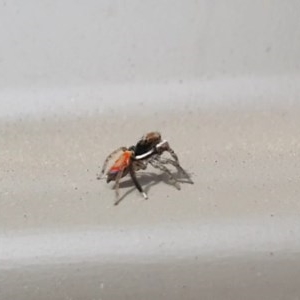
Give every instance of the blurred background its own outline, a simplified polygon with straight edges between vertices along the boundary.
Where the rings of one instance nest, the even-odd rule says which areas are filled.
[[[299,93],[299,46],[300,26],[298,13],[300,5],[298,1],[228,1],[224,2],[199,0],[195,1],[168,0],[158,1],[73,1],[10,1],[2,0],[0,7],[0,34],[1,38],[0,59],[0,116],[11,116],[15,114],[37,114],[41,112],[55,113],[63,111],[67,113],[84,112],[107,112],[118,102],[120,109],[126,109],[125,101],[133,106],[141,102],[148,103],[152,101],[155,105],[168,106],[169,101],[182,103],[192,101],[199,105],[221,103],[241,97],[237,102],[246,101],[245,90],[255,100],[261,101],[270,95],[283,101],[294,100]],[[149,90],[156,96],[149,97]]]

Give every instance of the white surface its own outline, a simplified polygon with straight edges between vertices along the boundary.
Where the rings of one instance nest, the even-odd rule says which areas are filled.
[[[0,251],[2,269],[11,269],[30,266],[39,266],[55,264],[65,264],[83,262],[124,263],[163,263],[181,260],[190,260],[197,256],[201,259],[206,259],[210,257],[226,258],[234,256],[241,258],[269,252],[271,248],[278,255],[292,256],[295,249],[300,249],[299,240],[294,238],[300,233],[299,221],[290,219],[282,219],[280,224],[272,219],[266,220],[261,224],[259,219],[255,221],[251,220],[235,220],[230,224],[224,221],[218,224],[186,223],[179,226],[174,224],[143,226],[139,228],[126,226],[122,227],[115,226],[111,228],[87,228],[83,230],[60,232],[54,230],[36,233],[25,231],[14,235],[0,236],[0,244],[5,245]],[[293,231],[289,230],[294,227]]]
[[[51,88],[37,88],[33,91],[27,88],[7,89],[0,90],[0,98],[4,101],[0,101],[0,118],[9,119],[20,117],[32,117],[36,119],[54,116],[62,116],[95,115],[116,116],[124,114],[131,116],[135,114],[149,115],[149,113],[177,112],[186,109],[200,109],[204,111],[217,109],[242,110],[248,109],[261,110],[270,107],[280,107],[286,110],[299,103],[300,87],[300,76],[278,76],[263,78],[244,78],[234,79],[230,78],[187,82],[183,84],[174,83],[162,84],[107,84],[103,86],[88,85],[79,87]]]
[[[244,78],[250,81],[245,88],[242,81],[241,91],[247,94],[255,85],[250,82],[258,82],[262,79],[280,77],[275,84],[278,88],[282,77],[299,77],[300,26],[298,12],[300,8],[299,1],[238,1],[230,0],[225,2],[168,0],[142,1],[44,1],[3,1],[0,11],[0,34],[1,38],[0,59],[1,115],[16,110],[31,111],[33,106],[59,111],[58,101],[62,101],[64,107],[67,111],[67,105],[81,108],[81,103],[91,98],[99,103],[101,113],[109,100],[117,101],[118,105],[131,100],[112,90],[130,90],[130,96],[138,95],[139,99],[135,98],[135,102],[143,101],[144,97],[155,102],[156,89],[165,89],[165,84],[171,84],[171,89],[176,96],[182,82],[186,90],[192,84],[198,92],[197,84],[212,85],[223,90],[224,82],[238,80],[234,88],[239,91],[239,79]],[[290,84],[284,81],[282,85],[282,95],[289,89],[288,95],[295,97],[295,89],[298,85],[293,80]],[[153,85],[154,97],[150,96],[152,89],[148,90]],[[172,97],[167,94],[167,101],[172,101]],[[224,101],[231,99],[218,97]],[[185,92],[183,96],[192,96]],[[196,101],[203,101],[199,96]]]

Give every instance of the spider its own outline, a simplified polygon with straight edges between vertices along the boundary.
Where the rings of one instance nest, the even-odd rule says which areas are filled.
[[[108,184],[111,181],[115,181],[116,200],[115,205],[119,204],[119,184],[121,179],[129,173],[135,186],[145,199],[148,199],[147,195],[142,188],[136,177],[136,171],[141,170],[146,170],[148,163],[164,172],[168,174],[170,180],[179,191],[180,189],[179,182],[175,179],[171,172],[165,165],[170,164],[177,168],[177,170],[186,176],[190,183],[194,183],[184,169],[180,165],[177,155],[166,140],[162,140],[160,132],[151,132],[146,134],[139,140],[135,146],[125,147],[120,147],[107,156],[105,160],[100,175],[96,178],[101,179],[106,171],[109,162],[119,151],[121,153],[110,169],[106,172],[106,180]],[[173,159],[168,158],[164,158],[161,156],[165,151],[169,152]]]

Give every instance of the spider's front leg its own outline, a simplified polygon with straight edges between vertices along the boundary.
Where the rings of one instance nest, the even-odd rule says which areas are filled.
[[[101,173],[97,175],[97,179],[99,180],[102,179],[106,169],[109,161],[111,160],[113,156],[117,154],[118,152],[123,151],[123,152],[127,150],[127,148],[125,147],[119,147],[119,148],[115,150],[111,153],[108,155],[103,164],[102,168]]]
[[[159,157],[157,159],[163,164],[170,164],[177,168],[177,170],[185,176],[189,181],[189,183],[194,184],[193,180],[191,179],[189,175],[181,166],[178,161],[173,161],[172,159]]]
[[[170,146],[167,140],[163,140],[163,141],[156,145],[156,152],[161,155],[164,151],[165,151],[169,152],[172,157],[175,161],[179,163],[179,161],[178,157],[175,152]]]
[[[169,178],[169,179],[175,187],[179,190],[181,189],[179,182],[178,182],[172,174],[170,170],[159,161],[160,160],[156,158],[149,161],[149,163],[155,168],[157,168],[164,172],[168,174]]]

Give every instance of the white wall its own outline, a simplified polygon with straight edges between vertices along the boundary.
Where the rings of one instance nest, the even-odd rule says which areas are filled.
[[[293,73],[300,71],[300,24],[299,20],[300,2],[295,0],[283,1],[257,1],[163,0],[141,1],[137,0],[125,1],[69,1],[44,1],[32,0],[30,1],[2,1],[0,11],[0,34],[1,38],[0,63],[1,85],[34,84],[41,82],[60,84],[90,81],[103,82],[154,81],[196,79],[222,75],[233,76],[253,74]]]
[[[92,94],[69,91],[59,97],[51,94],[54,87],[66,90],[72,86],[88,86],[89,93],[92,84],[96,90],[100,86],[120,84],[153,84],[203,82],[217,79],[264,78],[280,76],[298,77],[300,68],[300,24],[299,20],[300,2],[296,0],[250,1],[229,0],[225,1],[201,0],[161,0],[141,1],[137,0],[123,1],[100,0],[78,1],[72,0],[56,1],[21,0],[10,1],[2,0],[0,4],[0,110],[8,112],[20,109],[20,103],[29,103],[21,110],[29,112],[31,106],[42,106],[46,103],[65,102],[64,107],[72,100],[79,104],[90,99],[100,103],[111,94],[108,90],[100,100],[101,92],[95,90]],[[47,87],[51,95],[42,100],[39,94],[34,100],[37,87]],[[290,82],[283,93],[291,89]],[[119,94],[110,99],[121,99]],[[298,85],[293,82],[292,89]],[[210,96],[210,89],[205,97]],[[164,98],[171,97],[165,94]]]

